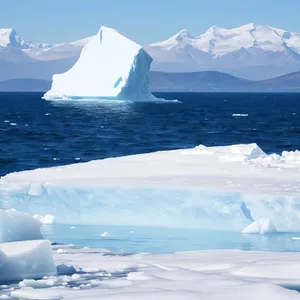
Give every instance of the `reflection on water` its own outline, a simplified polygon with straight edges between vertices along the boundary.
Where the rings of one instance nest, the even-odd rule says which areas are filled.
[[[300,241],[292,238],[300,235],[296,233],[283,233],[264,235],[247,235],[236,232],[230,232],[208,231],[192,229],[161,228],[149,227],[114,226],[108,225],[52,225],[44,225],[42,230],[44,237],[56,243],[71,244],[81,247],[100,248],[106,248],[113,251],[123,251],[127,253],[138,253],[142,252],[161,253],[168,253],[180,251],[213,250],[211,249],[236,249],[258,251],[280,251],[278,252],[300,251]],[[101,237],[102,232],[108,232],[110,237]]]

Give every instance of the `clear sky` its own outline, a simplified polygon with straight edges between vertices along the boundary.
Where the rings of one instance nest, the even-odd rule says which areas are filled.
[[[269,25],[291,31],[300,32],[300,0],[179,0],[44,0],[0,0],[0,28],[14,28],[24,39],[39,42],[55,43],[72,41],[95,34],[101,25],[112,27],[140,44],[146,44],[163,40],[169,37],[184,28],[188,29],[192,35],[200,35],[213,25],[221,27],[230,28],[253,22],[259,25]]]

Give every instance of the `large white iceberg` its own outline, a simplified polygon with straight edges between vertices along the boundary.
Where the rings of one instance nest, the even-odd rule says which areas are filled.
[[[25,213],[20,212],[14,209],[10,209],[6,210],[0,209],[0,242],[9,242],[29,240],[34,240],[41,239],[42,237],[40,230],[42,224],[31,216]]]
[[[28,241],[4,243],[0,243],[0,282],[5,282],[14,280],[31,279],[36,279],[41,278],[44,276],[50,276],[58,274],[56,268],[52,255],[51,243],[46,240],[37,240],[35,241]]]
[[[102,26],[96,36],[92,37],[86,46],[82,50],[80,57],[73,67],[68,71],[62,74],[54,74],[53,81],[51,89],[44,95],[45,99],[92,98],[117,99],[124,100],[134,100],[132,101],[156,99],[149,91],[149,72],[152,59],[143,49],[141,46],[125,37],[113,29]]]
[[[41,215],[50,214],[55,215],[57,223],[81,224],[96,223],[119,225],[165,226],[232,230],[240,232],[255,220],[259,220],[267,216],[271,219],[278,231],[300,231],[300,166],[296,155],[287,155],[266,154],[255,144],[215,147],[198,146],[192,149],[183,149],[99,160],[83,163],[8,174],[0,179],[0,202],[31,214],[37,213]],[[36,192],[32,195],[32,186]]]

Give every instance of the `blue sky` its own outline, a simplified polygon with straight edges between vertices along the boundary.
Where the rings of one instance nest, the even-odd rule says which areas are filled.
[[[1,0],[0,21],[0,28],[14,28],[27,40],[38,42],[56,43],[76,40],[96,33],[99,27],[103,25],[115,28],[123,34],[141,44],[146,44],[166,39],[182,29],[186,28],[194,35],[200,35],[213,25],[228,28],[236,27],[251,22],[258,24],[282,28],[291,31],[300,32],[299,14],[300,10],[300,0],[181,0],[83,0]]]

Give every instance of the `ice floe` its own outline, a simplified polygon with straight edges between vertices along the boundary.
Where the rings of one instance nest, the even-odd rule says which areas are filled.
[[[89,162],[8,174],[0,179],[0,203],[33,214],[37,212],[41,215],[55,215],[57,223],[80,224],[100,223],[101,224],[188,227],[241,231],[254,221],[269,217],[278,231],[300,231],[300,171],[299,151],[285,152],[281,154],[267,154],[255,144],[243,144],[215,147],[206,147],[201,145],[192,149],[183,149],[99,160]]]

